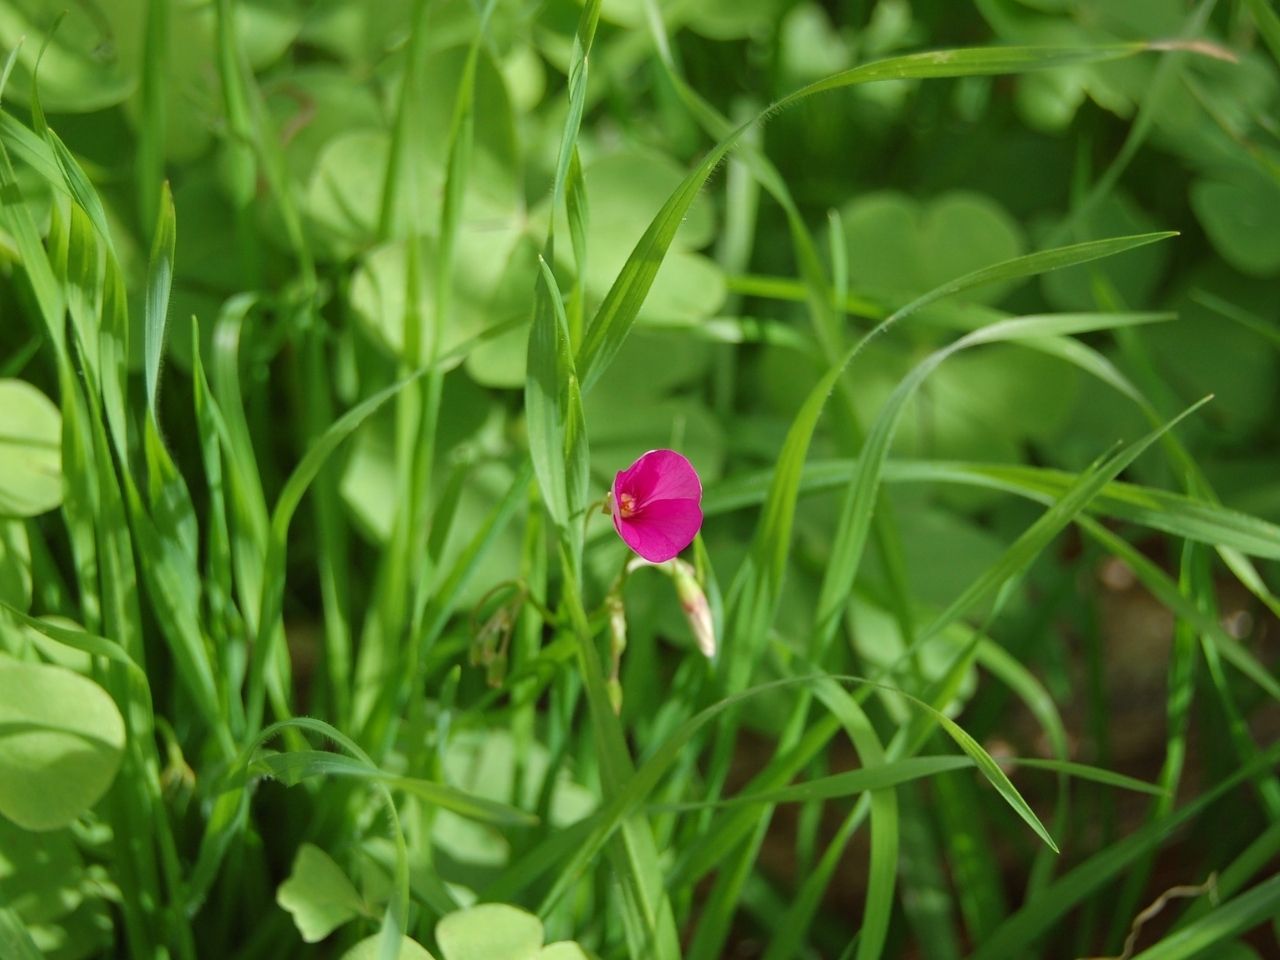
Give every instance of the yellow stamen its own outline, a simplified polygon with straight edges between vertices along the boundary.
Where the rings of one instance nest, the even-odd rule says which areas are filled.
[[[622,493],[619,497],[619,512],[621,517],[625,519],[633,516],[636,512],[636,500],[633,494],[627,493]]]

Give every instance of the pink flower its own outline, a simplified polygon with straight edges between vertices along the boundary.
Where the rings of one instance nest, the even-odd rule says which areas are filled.
[[[610,506],[615,527],[628,546],[646,560],[657,564],[669,560],[690,544],[700,529],[703,517],[700,505],[702,490],[698,475],[688,460],[677,452],[663,449],[646,452],[626,469],[617,473],[613,486]]]

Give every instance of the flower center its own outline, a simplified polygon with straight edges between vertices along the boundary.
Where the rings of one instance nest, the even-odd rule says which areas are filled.
[[[634,495],[629,493],[622,493],[619,497],[619,512],[621,517],[625,519],[631,517],[637,512],[636,505],[636,499]]]

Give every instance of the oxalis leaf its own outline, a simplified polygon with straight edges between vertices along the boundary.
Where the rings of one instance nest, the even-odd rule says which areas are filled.
[[[534,960],[541,950],[544,936],[542,922],[535,916],[514,906],[492,903],[479,905],[444,916],[436,927],[435,936],[445,960]]]
[[[304,942],[317,943],[339,926],[367,911],[363,899],[341,868],[327,853],[312,844],[304,843],[298,849],[289,878],[278,887],[276,899],[280,906],[291,914]]]
[[[38,515],[59,506],[62,498],[61,416],[56,406],[36,388],[22,380],[0,380],[0,464],[0,516],[27,517]]]
[[[375,934],[360,941],[343,954],[341,960],[380,960],[386,953],[381,950],[384,938],[382,934]],[[396,941],[392,940],[394,960],[435,960],[432,954],[415,941],[407,937],[400,937],[398,950],[393,946]]]
[[[95,683],[61,667],[23,662],[0,654],[0,813],[27,830],[54,830],[69,825],[101,798],[116,775],[125,743],[125,727],[120,713],[111,697]]]

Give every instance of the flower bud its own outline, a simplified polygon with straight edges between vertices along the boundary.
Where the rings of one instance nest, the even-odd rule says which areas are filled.
[[[672,573],[678,598],[692,633],[701,652],[709,659],[715,657],[717,646],[713,619],[707,597],[696,577],[694,569],[687,563],[677,559],[672,563]]]
[[[620,593],[612,592],[605,600],[608,613],[608,623],[611,652],[615,660],[619,659],[627,644],[627,624],[624,605]]]
[[[607,691],[615,714],[620,714],[623,694],[620,679],[621,658],[627,643],[627,625],[623,601],[619,590],[614,590],[609,593],[605,600],[608,617],[608,629],[610,645],[611,673],[607,683]]]

